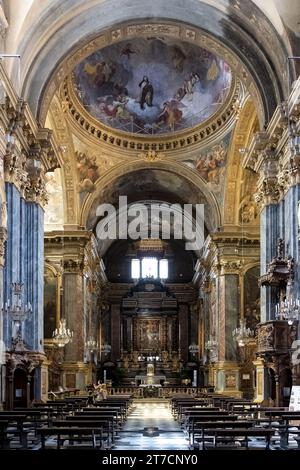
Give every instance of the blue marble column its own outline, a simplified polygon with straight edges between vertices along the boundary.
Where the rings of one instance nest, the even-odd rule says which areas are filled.
[[[25,243],[21,247],[21,266],[20,270],[27,288],[27,296],[26,301],[31,303],[33,314],[26,322],[24,330],[24,338],[30,350],[43,352],[43,299],[44,245],[44,233],[43,229],[44,217],[43,209],[37,204],[32,202],[27,202],[25,209],[25,230],[24,239]]]
[[[299,271],[296,266],[299,266],[299,251],[298,228],[298,203],[300,200],[300,185],[295,185],[290,188],[286,195],[284,199],[284,221],[282,233],[282,237],[285,242],[285,255],[293,258],[295,263],[294,268],[294,283],[295,295],[300,292],[300,284]]]
[[[13,184],[6,183],[7,215],[7,241],[6,246],[3,289],[3,294],[4,302],[10,301],[11,305],[13,300],[12,296],[11,287],[12,282],[23,282],[20,276],[20,246],[22,242],[22,228],[21,205],[22,205],[20,192],[18,190]],[[3,324],[3,336],[7,351],[10,350],[12,345],[11,341],[13,333],[11,319],[4,313]]]
[[[261,213],[260,233],[261,253],[261,275],[266,274],[267,269],[267,265],[276,254],[277,252],[277,246],[278,238],[280,237],[279,222],[282,218],[282,212],[277,204],[271,204],[264,207]],[[277,292],[274,288],[268,287],[261,287],[261,323],[275,318],[275,306],[277,302]]]
[[[29,359],[31,352],[43,354],[43,275],[44,255],[43,210],[39,204],[25,200],[20,193],[16,186],[10,183],[6,183],[7,215],[7,238],[3,285],[3,298],[5,303],[9,298],[11,306],[14,300],[12,294],[11,283],[20,282],[24,284],[23,296],[22,300],[24,304],[32,303],[32,312],[22,325],[22,338],[25,343]],[[12,337],[17,334],[12,321],[5,312],[3,320],[3,337],[7,351],[12,349]],[[35,373],[34,396],[37,400],[41,395],[41,383],[39,369],[37,368]],[[38,368],[38,362],[34,365]]]

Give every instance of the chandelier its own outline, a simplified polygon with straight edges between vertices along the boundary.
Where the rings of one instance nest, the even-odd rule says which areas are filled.
[[[209,351],[214,351],[217,347],[218,344],[216,340],[212,339],[208,340],[205,344],[205,349]]]
[[[53,341],[57,346],[61,348],[63,347],[71,341],[73,336],[73,332],[71,332],[69,328],[66,327],[66,321],[65,319],[61,319],[59,324],[59,328],[55,329],[52,335],[53,339]]]
[[[189,352],[193,355],[197,354],[199,350],[199,346],[194,343],[192,343],[191,345],[190,343],[188,350],[189,348]]]
[[[243,317],[240,320],[240,326],[234,329],[232,333],[233,337],[237,342],[240,347],[244,347],[245,346],[253,340],[255,334],[254,330],[252,330],[246,326],[246,321]]]
[[[299,319],[300,309],[300,300],[294,297],[293,283],[289,282],[287,286],[287,294],[285,299],[280,299],[279,303],[276,304],[275,309],[275,318],[278,320],[284,320],[288,321],[288,324],[291,325],[297,320]]]
[[[86,346],[87,350],[91,352],[91,353],[95,351],[96,350],[98,345],[96,340],[91,336],[90,336],[86,342]]]
[[[18,328],[19,331],[23,321],[25,321],[32,312],[32,307],[30,302],[23,304],[22,299],[24,284],[17,282],[11,283],[13,298],[12,305],[9,298],[3,306],[2,310],[8,314],[14,322]]]

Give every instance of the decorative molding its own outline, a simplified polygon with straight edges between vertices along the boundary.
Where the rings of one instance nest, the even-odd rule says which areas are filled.
[[[245,154],[242,166],[250,168],[259,174],[258,191],[255,198],[261,209],[267,205],[272,204],[277,204],[285,195],[290,188],[300,183],[300,104],[300,77],[294,84],[288,101],[278,106],[265,131],[256,133],[253,137]]]
[[[232,79],[231,89],[225,102],[221,108],[208,119],[193,128],[182,131],[175,132],[173,137],[169,135],[149,136],[140,136],[120,131],[103,124],[86,111],[82,104],[79,100],[74,91],[70,76],[64,83],[61,93],[61,98],[65,105],[65,112],[76,128],[84,129],[84,134],[94,139],[99,143],[100,141],[110,146],[124,150],[131,151],[138,150],[146,152],[150,150],[161,151],[174,151],[201,144],[222,129],[228,128],[228,124],[234,121],[240,108],[235,105],[240,102],[243,88],[239,79]]]
[[[84,267],[84,263],[83,260],[77,259],[63,259],[61,263],[63,271],[63,274],[69,273],[70,274],[83,274]]]
[[[66,77],[71,74],[75,66],[94,52],[111,44],[137,37],[146,37],[156,35],[170,37],[193,43],[223,58],[230,67],[234,76],[238,77],[245,87],[250,93],[258,111],[261,122],[263,118],[263,104],[257,87],[245,65],[240,61],[239,57],[228,48],[220,41],[205,31],[180,23],[172,22],[156,23],[154,22],[140,23],[126,23],[107,31],[83,46],[80,46],[73,54],[57,67],[45,91],[41,105],[39,115],[40,122],[45,122],[48,110],[54,94]]]
[[[138,157],[148,162],[152,162],[160,160],[165,157],[165,155],[161,153],[159,153],[154,150],[149,150],[148,152],[139,154]]]

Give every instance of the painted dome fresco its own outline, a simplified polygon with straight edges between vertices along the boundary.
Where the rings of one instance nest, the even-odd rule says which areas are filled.
[[[75,93],[87,112],[104,124],[121,131],[144,135],[170,134],[198,125],[207,119],[219,109],[227,97],[231,82],[231,70],[225,62],[210,52],[193,44],[161,38],[147,38],[128,41],[110,45],[92,54],[81,62],[73,71],[73,82]]]

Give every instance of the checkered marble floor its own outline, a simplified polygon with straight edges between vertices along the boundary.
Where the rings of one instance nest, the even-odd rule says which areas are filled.
[[[134,402],[133,409],[121,431],[114,447],[117,450],[189,450],[188,441],[180,428],[178,423],[174,420],[167,402]]]

